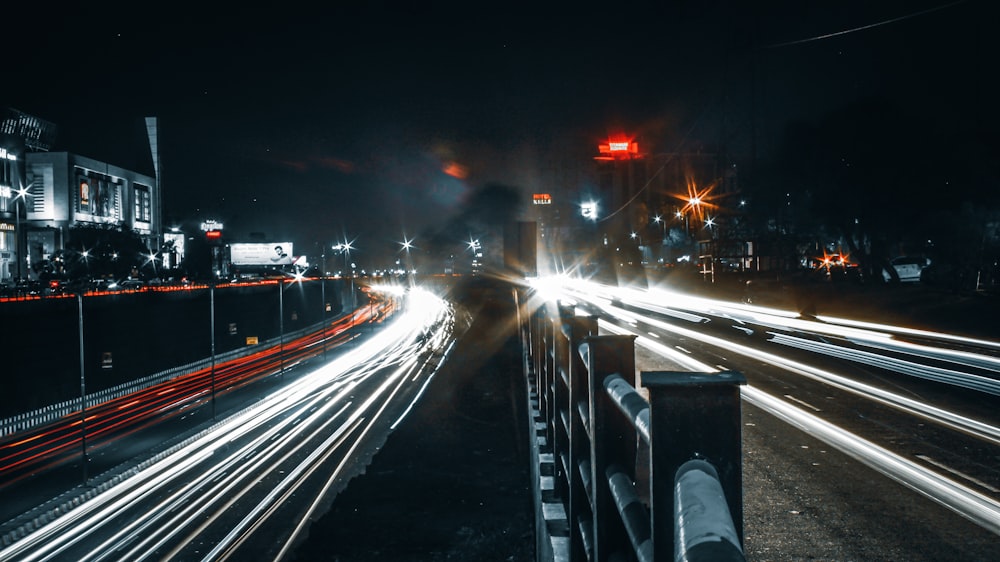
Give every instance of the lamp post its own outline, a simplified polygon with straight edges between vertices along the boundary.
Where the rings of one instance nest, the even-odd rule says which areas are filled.
[[[216,418],[216,395],[215,390],[216,386],[215,379],[215,354],[216,350],[215,331],[215,288],[216,282],[214,278],[210,281],[210,340],[211,362],[211,402],[212,416],[213,422]]]
[[[483,255],[482,250],[482,245],[478,239],[472,239],[471,236],[468,242],[468,248],[473,252],[472,267],[473,276],[477,274],[481,265],[480,259]]]
[[[412,284],[412,279],[410,279],[410,272],[412,269],[412,265],[410,251],[413,246],[412,245],[413,239],[406,239],[404,234],[404,239],[401,243],[401,249],[405,251],[406,255],[405,262],[405,275],[406,279],[410,280],[410,284]]]
[[[17,277],[19,281],[22,276],[22,261],[26,261],[26,244],[21,243],[24,237],[21,230],[21,224],[20,220],[21,210],[24,206],[24,203],[29,195],[28,189],[23,187],[15,190],[15,195],[13,198],[15,205],[15,253],[17,257]],[[22,249],[25,250],[22,254]]]
[[[661,245],[666,239],[666,220],[664,220],[662,216],[656,215],[654,218],[654,222],[662,226]]]
[[[689,237],[690,234],[689,229],[689,218],[687,214],[680,210],[675,212],[675,217],[679,219],[683,218],[685,226],[685,238]]]
[[[89,481],[88,471],[89,457],[87,451],[86,428],[86,394],[85,371],[83,300],[82,292],[77,292],[78,308],[79,355],[80,377],[80,410],[81,444],[83,483],[85,487]]]
[[[323,329],[322,333],[323,349],[323,355],[325,361],[327,357],[327,310],[328,306],[326,300],[325,293],[326,271],[327,266],[325,248],[322,254],[322,269],[320,277],[321,283],[321,305],[323,308],[322,313]]]
[[[342,276],[347,274],[348,262],[350,255],[350,250],[354,248],[348,240],[343,243],[339,243],[331,247],[335,250],[340,252],[344,258],[344,268],[342,272]],[[351,307],[352,311],[355,307],[354,290],[353,275],[351,275],[350,287]]]
[[[284,368],[283,353],[283,305],[283,291],[284,279],[282,278],[278,280],[279,308],[279,361],[280,371],[279,378],[283,381]]]
[[[151,252],[146,255],[147,263],[152,265],[153,271],[153,276],[154,278],[158,277],[156,266],[157,252]]]

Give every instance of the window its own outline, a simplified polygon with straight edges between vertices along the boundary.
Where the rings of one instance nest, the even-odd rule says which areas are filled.
[[[84,219],[104,223],[120,221],[123,213],[121,206],[122,187],[121,180],[116,178],[94,172],[79,170],[83,173],[77,173],[76,190],[76,203],[78,212],[90,215],[90,219]]]
[[[135,221],[140,222],[151,222],[151,206],[150,187],[139,184],[136,184],[134,190],[134,203],[135,207],[134,211]]]

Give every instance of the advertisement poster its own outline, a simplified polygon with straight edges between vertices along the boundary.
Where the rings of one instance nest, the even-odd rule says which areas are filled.
[[[274,243],[238,243],[230,245],[230,255],[232,265],[289,265],[293,263],[293,244],[289,242],[276,242]]]

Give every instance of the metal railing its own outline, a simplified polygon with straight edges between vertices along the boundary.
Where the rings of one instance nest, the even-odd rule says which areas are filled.
[[[538,560],[598,561],[617,560],[743,560],[742,455],[739,386],[746,383],[742,374],[734,372],[710,373],[651,371],[636,372],[633,336],[598,335],[597,317],[577,316],[566,306],[545,306],[526,318],[521,328],[534,428],[532,448],[538,460],[533,468],[538,502],[536,556]]]
[[[199,370],[209,368],[212,363],[212,358],[205,358],[198,361],[145,376],[96,392],[86,394],[84,404],[88,409],[100,404],[126,396]],[[0,438],[36,428],[80,412],[81,406],[81,398],[74,398],[12,416],[0,420]],[[214,360],[217,364],[263,352],[279,347],[281,339],[291,340],[321,329],[326,322],[319,322],[265,341],[260,344],[236,349],[216,355]]]

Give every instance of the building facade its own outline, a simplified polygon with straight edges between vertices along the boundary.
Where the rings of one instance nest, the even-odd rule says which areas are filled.
[[[720,216],[733,213],[736,209],[728,200],[738,192],[736,169],[721,161],[720,155],[706,151],[674,152],[644,152],[635,140],[621,137],[598,146],[598,155],[594,157],[598,200],[595,220],[599,222],[603,244],[618,248],[633,247],[641,252],[641,262],[662,262],[669,258],[667,248],[674,247],[681,251],[695,240],[714,237],[717,231],[705,226],[716,224]]]
[[[155,177],[69,152],[48,152],[49,143],[34,142],[31,127],[15,127],[32,117],[8,108],[0,139],[0,226],[0,280],[34,277],[33,265],[48,259],[54,252],[65,248],[71,228],[82,226],[96,226],[136,233],[151,251],[159,250],[162,234],[159,185]],[[155,120],[146,120],[154,162],[158,166],[155,144]]]

